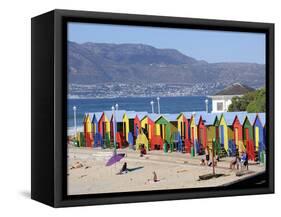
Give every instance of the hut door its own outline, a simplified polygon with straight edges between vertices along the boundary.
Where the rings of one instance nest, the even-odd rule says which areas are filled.
[[[194,128],[192,126],[191,131],[191,138],[194,143]]]
[[[181,136],[182,138],[184,133],[183,130],[183,122],[181,122],[181,129],[180,127],[181,131]]]
[[[257,127],[255,127],[255,146],[257,152],[259,149],[259,128]]]
[[[245,139],[247,143],[249,140],[249,129],[247,127],[245,130]]]
[[[135,130],[136,128],[135,133],[136,138],[137,137],[139,133],[139,129],[137,124],[136,123]]]
[[[123,137],[126,138],[127,137],[126,134],[127,134],[126,129],[126,122],[124,122],[123,129]]]
[[[160,124],[160,135],[162,139],[164,139],[163,130],[163,125]]]
[[[238,143],[238,128],[235,128],[234,133],[235,144],[237,145]]]
[[[103,135],[103,139],[105,139],[106,130],[106,126],[105,122],[102,123]]]
[[[224,127],[222,126],[220,126],[220,143],[223,144],[224,144]]]
[[[219,128],[217,127],[215,128],[216,132],[216,141],[218,141],[219,137]]]
[[[184,122],[183,126],[184,130],[183,136],[185,140],[186,137],[186,124]]]
[[[203,142],[203,139],[204,133],[202,128],[200,128],[199,131],[199,142],[202,146]]]

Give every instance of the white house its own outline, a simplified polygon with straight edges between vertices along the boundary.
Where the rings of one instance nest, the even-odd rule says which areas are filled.
[[[255,90],[255,89],[239,83],[235,83],[230,86],[227,87],[221,91],[212,96],[208,96],[212,99],[212,113],[228,112],[228,108],[231,103],[232,98],[236,96],[240,97],[244,95],[244,94]]]

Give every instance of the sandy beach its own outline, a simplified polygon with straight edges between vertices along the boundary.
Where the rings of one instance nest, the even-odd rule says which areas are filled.
[[[237,170],[233,170],[229,169],[231,158],[223,158],[218,164],[216,168],[216,173],[224,174],[224,176],[207,180],[199,181],[199,176],[212,173],[212,167],[204,166],[200,166],[200,161],[204,156],[191,157],[187,154],[175,152],[171,153],[164,153],[161,151],[150,151],[147,155],[140,157],[137,151],[126,149],[117,150],[118,153],[125,153],[125,157],[118,162],[111,166],[106,166],[106,163],[111,156],[113,150],[109,149],[91,148],[77,148],[69,145],[68,152],[68,195],[104,193],[155,190],[187,188],[212,187],[223,185],[255,174],[265,170],[264,166],[250,163],[249,169],[249,173],[240,177],[236,176]],[[125,161],[127,163],[129,172],[121,175],[117,175]],[[158,182],[153,182],[153,174],[154,170],[157,174]]]

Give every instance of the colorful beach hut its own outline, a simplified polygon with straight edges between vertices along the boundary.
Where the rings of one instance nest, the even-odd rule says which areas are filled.
[[[141,121],[141,126],[148,139],[150,148],[150,150],[155,150],[155,149],[159,150],[163,148],[163,141],[160,136],[156,136],[155,122],[159,117],[161,115],[157,114],[147,114],[146,117],[145,115]]]
[[[123,117],[124,128],[126,128],[126,141],[127,141],[129,145],[133,146],[134,144],[134,120],[136,116],[136,112],[134,111],[126,111]]]
[[[95,112],[92,119],[92,129],[93,127],[92,131],[94,142],[94,147],[97,147],[102,145],[102,138],[101,133],[100,135],[98,128],[99,130],[99,121],[103,113],[101,112]]]
[[[235,118],[236,116],[236,112],[226,112],[222,114],[221,114],[219,122],[219,137],[222,150],[222,152],[226,151],[226,154],[229,155],[234,155],[236,150],[235,144],[234,143],[233,130],[232,126]]]
[[[192,155],[202,153],[200,152],[204,149],[203,148],[200,144],[198,140],[198,126],[200,118],[202,115],[206,115],[207,113],[204,111],[198,111],[196,112],[192,112],[191,114],[189,124],[190,122],[190,136],[191,146],[193,150],[192,151]],[[185,114],[189,114],[191,113],[187,113]]]
[[[101,116],[100,121],[99,119],[99,124],[98,128],[99,132],[102,137],[103,143],[103,147],[109,147],[110,145],[110,122],[112,115],[112,111],[104,111]]]
[[[175,138],[177,138],[172,136],[178,132],[177,127],[177,114],[163,114],[155,121],[155,125],[156,131],[155,130],[156,135],[161,137],[164,143],[164,145],[166,145],[169,147],[166,149],[165,147],[164,150],[171,149],[169,150],[172,151],[174,150],[174,146]]]
[[[264,129],[265,119],[265,113],[258,113],[254,122],[253,129],[254,127],[254,134],[255,138],[254,139],[255,147],[255,151],[258,152],[258,157],[260,158],[261,153],[264,151],[265,151]]]
[[[178,124],[177,128],[180,135],[181,139],[182,140],[185,152],[190,153],[191,144],[190,139],[190,133],[189,127],[190,129],[188,118],[184,115],[186,114],[182,113],[177,117]]]
[[[113,126],[115,121],[115,131],[116,135],[115,136],[118,149],[119,148],[123,147],[126,143],[126,124],[124,124],[123,119],[125,112],[125,110],[118,110],[113,113],[115,114],[111,116],[110,123],[110,140],[113,141],[114,137],[114,130]]]
[[[136,115],[134,119],[134,138],[138,138],[137,137],[141,129],[141,121],[145,115],[146,116],[149,113],[145,112],[136,112]]]
[[[235,116],[232,126],[233,130],[233,140],[236,148],[239,152],[240,153],[245,151],[245,147],[243,141],[243,124],[247,114],[245,113],[237,113]]]
[[[219,136],[218,129],[218,121],[217,114],[213,113],[208,113],[208,114],[204,116],[204,124],[206,128],[206,135],[207,133],[206,144],[208,148],[209,146],[209,150],[212,146],[212,141],[215,140],[215,141],[218,140]]]
[[[86,147],[92,147],[93,145],[93,127],[92,123],[93,115],[95,114],[91,113],[86,113],[84,116],[83,124],[84,126],[84,134]]]
[[[200,147],[201,147],[205,150],[207,146],[207,127],[205,125],[205,118],[207,115],[204,116],[204,120],[202,115],[201,114],[199,119],[198,126],[198,140]]]
[[[244,121],[243,126],[243,135],[244,145],[246,146],[246,150],[248,155],[249,160],[255,160],[255,156],[254,139],[254,132],[253,128],[256,117],[256,114],[250,113],[248,113]]]

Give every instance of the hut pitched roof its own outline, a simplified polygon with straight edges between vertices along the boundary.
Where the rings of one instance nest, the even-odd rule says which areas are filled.
[[[266,117],[265,113],[258,113],[259,120],[260,120],[263,126],[265,125],[266,121]]]
[[[203,116],[202,117],[203,121],[205,125],[213,125],[217,116],[215,113],[209,113]]]
[[[127,111],[125,112],[129,120],[130,119],[134,119],[137,113],[134,111]]]
[[[123,122],[123,117],[126,111],[124,110],[118,110],[116,111],[115,112],[115,120],[117,123],[122,122]]]
[[[177,121],[177,118],[179,114],[163,114],[162,116],[167,120],[170,122],[173,121]],[[159,115],[158,117],[160,117]]]
[[[161,116],[160,114],[150,113],[146,115],[154,122]]]
[[[254,124],[257,114],[255,113],[249,113],[248,112],[247,117],[251,125],[255,125]]]
[[[101,112],[95,112],[93,118],[95,117],[96,120],[99,121],[103,113]],[[92,120],[93,122],[93,119]]]
[[[110,120],[112,116],[112,111],[110,110],[106,111],[104,111],[104,115],[109,119],[107,120]]]
[[[145,112],[136,112],[136,114],[140,120],[144,118],[143,117],[147,115],[149,113]]]

